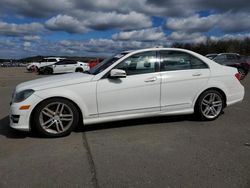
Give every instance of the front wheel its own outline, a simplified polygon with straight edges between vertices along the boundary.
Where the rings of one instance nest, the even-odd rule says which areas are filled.
[[[42,135],[50,137],[58,137],[65,136],[71,133],[72,130],[77,126],[79,119],[79,113],[77,109],[73,103],[65,99],[55,98],[51,99],[46,100],[39,104],[35,111],[34,116],[35,127]]]
[[[213,120],[217,118],[221,113],[223,109],[224,100],[222,96],[218,91],[214,90],[208,90],[201,94],[197,101],[195,108],[195,112],[201,119],[206,120]]]

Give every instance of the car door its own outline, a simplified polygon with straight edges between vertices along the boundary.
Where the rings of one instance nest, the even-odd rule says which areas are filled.
[[[75,72],[75,70],[77,67],[77,62],[73,60],[65,60],[64,68],[64,72]]]
[[[160,111],[160,86],[161,80],[160,73],[156,70],[160,68],[156,57],[156,52],[149,52],[145,52],[132,55],[124,60],[115,67],[115,69],[121,69],[126,71],[127,77],[114,79],[115,78],[109,78],[108,75],[101,79],[97,82],[97,94],[98,108],[99,116],[110,116],[120,114],[127,114],[136,113],[151,112]]]
[[[61,73],[65,72],[65,71],[67,68],[67,62],[68,61],[62,60],[58,62],[53,65],[53,69],[54,73]]]
[[[205,86],[208,80],[210,75],[210,71],[208,65],[196,57],[188,53],[179,51],[160,51],[161,64],[160,68],[162,77],[161,92],[161,108],[163,111],[167,111],[171,112],[172,111],[190,109],[195,99],[198,94]]]

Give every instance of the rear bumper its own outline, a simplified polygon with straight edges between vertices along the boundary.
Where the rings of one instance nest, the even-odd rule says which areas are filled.
[[[229,106],[239,102],[243,101],[245,93],[245,91],[244,87],[240,84],[237,89],[237,92],[231,94],[227,96],[227,106]]]

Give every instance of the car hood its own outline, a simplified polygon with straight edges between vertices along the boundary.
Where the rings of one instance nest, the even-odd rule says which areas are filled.
[[[17,85],[16,90],[17,93],[26,89],[41,90],[45,89],[58,87],[66,85],[75,84],[79,83],[88,82],[92,80],[94,76],[92,75],[81,73],[71,73],[69,74],[63,74],[61,75],[51,76],[44,78],[37,79],[21,83],[22,84]]]

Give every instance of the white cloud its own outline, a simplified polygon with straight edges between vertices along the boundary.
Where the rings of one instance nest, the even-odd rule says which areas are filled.
[[[37,23],[21,24],[8,23],[0,21],[0,33],[1,35],[12,36],[17,36],[28,35],[37,33],[41,33],[44,32],[44,26],[42,24],[38,23]]]
[[[201,17],[197,14],[186,18],[169,18],[166,24],[167,28],[175,31],[184,32],[207,32],[215,28],[219,29],[225,32],[241,32],[250,31],[250,14],[246,13],[237,13],[227,12],[223,14],[218,14],[210,15],[206,17]]]
[[[174,42],[189,43],[196,43],[203,42],[208,38],[200,33],[194,33],[190,34],[182,32],[174,32],[170,34],[167,38],[168,41],[172,43]]]
[[[23,43],[23,46],[26,48],[31,47],[31,42],[27,42],[27,41]]]
[[[82,33],[87,31],[87,29],[83,24],[82,22],[81,22],[75,18],[67,15],[60,15],[60,14],[55,17],[53,17],[46,22],[45,24],[46,28],[51,29],[49,30],[61,31],[65,31],[69,33]]]
[[[33,42],[37,41],[41,39],[41,37],[37,35],[26,35],[28,36],[24,36],[23,38],[25,41],[29,41]]]
[[[155,41],[159,40],[164,39],[165,35],[161,28],[150,28],[148,29],[136,30],[128,31],[117,33],[112,36],[112,39],[117,40],[128,40],[145,41]]]
[[[88,27],[92,29],[98,30],[115,29],[113,28],[124,29],[134,29],[150,27],[152,26],[152,22],[150,17],[146,16],[143,14],[135,12],[131,12],[127,14],[123,14],[114,12],[103,13],[101,12],[90,12],[86,18],[85,16],[85,22]]]

